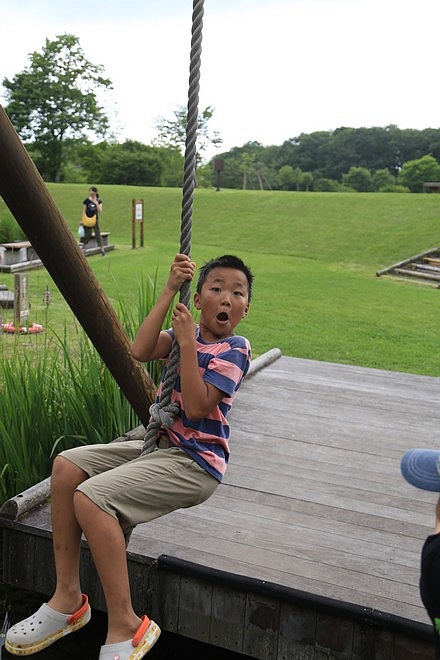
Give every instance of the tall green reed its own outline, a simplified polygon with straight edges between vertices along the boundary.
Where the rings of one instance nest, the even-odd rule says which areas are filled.
[[[81,444],[107,442],[121,435],[139,423],[136,415],[86,336],[81,334],[73,355],[60,338],[58,346],[54,340],[35,356],[28,352],[15,351],[13,359],[3,360],[0,367],[0,502],[24,490],[49,475],[54,454],[64,449]]]
[[[0,336],[0,470],[0,503],[49,476],[54,455],[64,449],[83,444],[110,442],[140,424],[139,419],[83,330],[76,323],[73,335],[71,326],[60,337],[46,325],[45,335],[26,336],[27,346],[23,351],[23,336]],[[119,315],[129,337],[133,337],[141,323],[155,302],[157,293],[157,275],[153,278],[139,278],[136,304],[119,295]],[[157,385],[161,372],[161,362],[147,364],[151,377]],[[3,350],[2,341],[14,342],[13,349]],[[165,325],[170,325],[170,316],[165,320]]]
[[[135,303],[130,305],[125,295],[119,289],[117,293],[118,309],[118,314],[129,338],[133,339],[137,331],[157,299],[158,291],[158,267],[156,269],[153,277],[140,273],[137,280]],[[153,381],[158,384],[162,372],[163,362],[159,360],[148,363],[148,371]],[[164,321],[164,327],[167,328],[171,327],[172,319],[172,305]]]

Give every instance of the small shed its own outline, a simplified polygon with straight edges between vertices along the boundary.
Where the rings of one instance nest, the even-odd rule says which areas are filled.
[[[440,193],[440,182],[424,182],[424,184],[423,184],[425,192],[438,193]]]

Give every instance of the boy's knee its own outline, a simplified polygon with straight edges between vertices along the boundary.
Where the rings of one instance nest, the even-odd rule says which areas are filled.
[[[80,491],[76,490],[73,495],[73,501],[74,509],[76,513],[86,510],[91,507],[92,503],[90,499],[86,495]]]
[[[53,486],[58,484],[67,486],[73,483],[75,486],[85,480],[88,476],[83,470],[67,459],[61,456],[57,456],[54,460],[52,467],[51,481]]]

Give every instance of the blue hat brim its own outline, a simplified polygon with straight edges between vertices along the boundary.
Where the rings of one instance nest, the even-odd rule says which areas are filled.
[[[420,449],[416,448],[408,451],[403,457],[401,463],[401,472],[406,481],[417,488],[434,492],[440,492],[440,450],[436,450]]]

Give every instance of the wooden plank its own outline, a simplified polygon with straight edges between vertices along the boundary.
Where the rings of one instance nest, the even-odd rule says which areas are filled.
[[[432,259],[430,263],[424,263],[414,264],[415,269],[418,270],[426,271],[434,273],[439,273],[440,275],[440,261],[437,261],[438,265],[434,264]]]
[[[244,630],[243,653],[259,660],[276,660],[277,654],[279,621],[280,615],[280,603],[273,599],[248,595],[246,607]]]
[[[243,530],[237,540],[231,539],[231,531],[237,529],[232,523],[230,528],[225,528],[224,536],[204,536],[204,553],[218,554],[221,559],[221,569],[233,562],[250,563],[264,575],[267,566],[277,571],[278,575],[277,583],[294,586],[293,576],[309,578],[322,584],[323,595],[330,596],[332,587],[342,584],[350,586],[366,597],[375,596],[378,590],[382,597],[392,599],[398,588],[398,600],[411,601],[414,586],[418,579],[418,564],[413,567],[394,565],[392,548],[389,550],[382,561],[343,550],[338,551],[324,545],[317,548],[305,545],[294,544],[294,533],[287,539],[288,543],[285,547],[256,536],[255,532]],[[194,520],[179,535],[179,541],[185,549],[193,550],[193,556],[200,542],[202,530],[207,528],[203,522],[197,526]],[[177,528],[161,526],[156,532],[156,539],[168,542],[176,536]],[[240,518],[236,524],[244,522]]]
[[[244,593],[215,585],[213,589],[212,598],[212,614],[210,640],[211,644],[236,652],[241,652],[243,648],[243,635],[245,622],[246,608],[246,597]]]
[[[298,658],[312,660],[315,658],[315,644],[317,624],[317,617],[315,613],[302,607],[298,607],[290,604],[282,603],[280,610],[280,631],[278,643],[278,660],[284,660],[292,658]]]
[[[440,275],[433,274],[429,273],[425,273],[417,270],[406,269],[402,268],[397,268],[392,272],[402,275],[424,279],[431,280],[436,280],[434,281],[440,280]]]
[[[172,633],[177,633],[178,629],[181,576],[165,572],[161,572],[159,576],[159,590],[161,594],[161,603],[160,616],[162,625],[164,629]]]
[[[179,597],[178,633],[184,636],[193,637],[208,644],[210,640],[211,608],[213,586],[208,582],[191,578],[182,577],[181,581]]]

